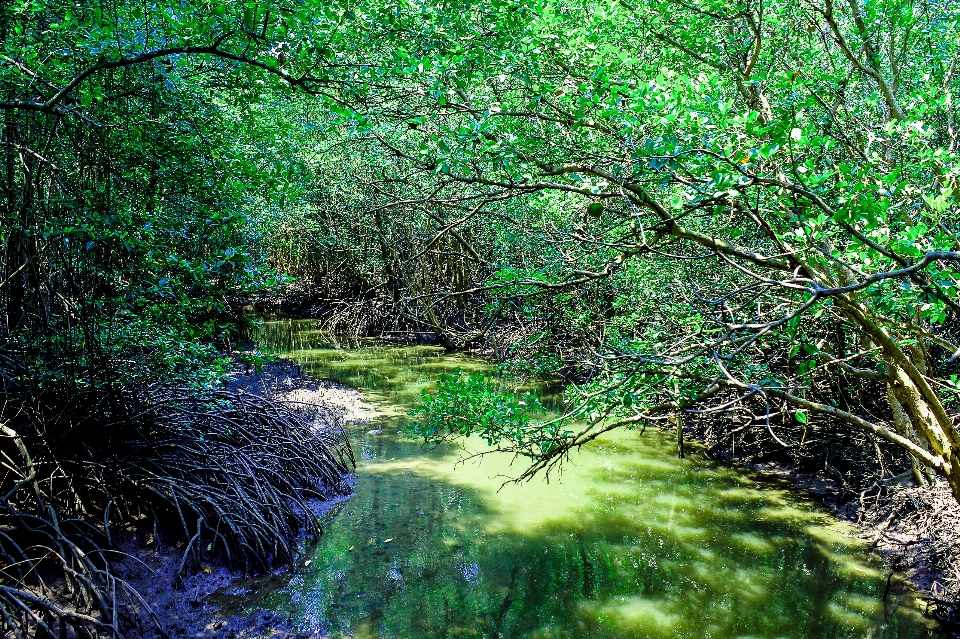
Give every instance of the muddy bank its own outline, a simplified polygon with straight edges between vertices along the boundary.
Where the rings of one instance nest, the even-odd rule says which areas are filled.
[[[783,478],[807,492],[841,519],[856,525],[861,538],[882,556],[893,572],[901,573],[919,592],[923,601],[922,612],[937,620],[953,636],[960,637],[960,506],[953,497],[946,481],[937,479],[923,486],[914,485],[905,477],[897,477],[876,483],[860,493],[850,490],[826,473],[802,472],[782,462],[743,463],[727,458],[726,462],[748,467],[763,474]]]
[[[161,544],[158,549],[152,544],[146,545],[141,537],[127,530],[119,543],[120,549],[131,557],[125,577],[138,591],[154,611],[161,625],[169,637],[223,638],[228,639],[276,637],[285,639],[304,636],[292,632],[293,620],[283,618],[267,610],[258,610],[252,616],[242,611],[223,609],[216,604],[205,601],[208,596],[221,589],[229,590],[231,584],[245,577],[241,571],[227,569],[221,565],[205,565],[199,570],[178,579],[177,573],[183,554],[183,545],[172,546]],[[349,495],[318,503],[313,513],[319,517],[334,517],[338,509],[349,500]],[[297,566],[286,567],[257,577],[256,581],[269,584],[289,579],[299,566],[299,561]],[[164,636],[150,625],[144,624],[140,629],[140,637],[155,638]],[[246,590],[229,594],[242,595],[255,595],[257,591]]]
[[[247,637],[300,637],[290,631],[291,621],[280,617],[267,610],[260,610],[254,615],[241,614],[204,601],[207,596],[221,589],[228,589],[235,580],[245,577],[242,571],[229,569],[217,564],[204,565],[178,577],[185,545],[182,541],[172,545],[165,543],[161,532],[158,544],[153,531],[131,527],[118,534],[116,541],[121,551],[127,555],[123,575],[140,593],[155,612],[161,624],[170,637],[242,638]],[[330,424],[363,423],[379,413],[364,401],[360,392],[333,382],[317,380],[306,376],[293,362],[281,361],[257,367],[237,362],[228,384],[230,390],[259,395],[284,402],[308,416],[311,422],[319,427]],[[309,502],[313,516],[329,520],[351,497],[333,494],[327,501],[313,500]],[[300,566],[296,565],[283,567],[272,573],[259,576],[255,582],[271,583],[286,579]],[[142,637],[163,636],[147,622],[138,629]]]

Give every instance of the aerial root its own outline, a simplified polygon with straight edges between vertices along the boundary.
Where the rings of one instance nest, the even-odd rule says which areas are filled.
[[[157,387],[135,393],[124,392],[81,411],[63,414],[54,422],[25,411],[9,418],[0,431],[0,464],[5,472],[0,510],[0,633],[13,637],[124,637],[145,622],[159,629],[159,621],[143,598],[116,571],[125,558],[111,548],[111,529],[152,521],[155,533],[186,541],[176,580],[206,562],[220,561],[248,572],[292,562],[297,557],[299,536],[321,533],[310,504],[350,491],[343,476],[354,466],[353,454],[339,421],[319,410],[304,412],[261,396],[221,390],[198,397],[185,389]]]

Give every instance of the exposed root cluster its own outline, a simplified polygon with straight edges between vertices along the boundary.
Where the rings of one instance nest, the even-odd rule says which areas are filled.
[[[262,297],[255,300],[254,307],[258,313],[266,313],[277,312],[283,315],[294,316],[305,316],[317,319],[318,326],[331,333],[342,336],[366,336],[419,330],[416,322],[404,320],[402,315],[390,299],[379,297],[356,297],[329,299],[324,297],[313,288],[301,286],[291,286],[283,297]]]
[[[345,433],[333,416],[302,412],[266,397],[226,390],[198,396],[184,389],[161,387],[119,393],[98,403],[73,403],[53,421],[37,410],[8,415],[0,429],[0,458],[4,470],[0,525],[0,630],[14,637],[121,636],[130,629],[157,619],[134,589],[116,575],[117,564],[125,558],[112,549],[111,531],[123,526],[151,527],[154,544],[164,535],[185,543],[178,574],[213,559],[250,571],[292,561],[297,553],[297,536],[320,532],[309,501],[349,491],[343,477],[354,461]]]
[[[938,480],[923,486],[887,485],[879,483],[863,494],[857,522],[866,529],[865,535],[879,549],[890,558],[894,567],[905,572],[923,590],[927,603],[927,612],[956,629],[960,629],[960,611],[957,607],[960,595],[960,509],[946,481]]]

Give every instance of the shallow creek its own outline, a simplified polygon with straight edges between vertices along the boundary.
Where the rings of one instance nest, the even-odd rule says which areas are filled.
[[[324,534],[295,573],[248,584],[255,592],[233,600],[234,609],[267,608],[292,619],[307,636],[416,639],[433,637],[542,638],[830,638],[861,637],[910,639],[940,636],[918,614],[910,592],[893,578],[890,588],[883,564],[841,523],[789,485],[705,459],[695,452],[678,461],[673,438],[657,431],[616,433],[575,456],[561,474],[519,485],[503,483],[521,468],[498,456],[457,464],[464,454],[485,449],[483,442],[427,447],[398,432],[422,389],[429,387],[441,371],[489,369],[489,362],[432,348],[376,345],[340,347],[305,321],[267,323],[262,347],[298,362],[307,373],[358,387],[384,415],[351,430],[358,461],[355,496],[339,505],[328,517]]]

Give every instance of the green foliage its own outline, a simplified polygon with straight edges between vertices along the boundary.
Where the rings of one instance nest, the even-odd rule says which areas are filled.
[[[249,367],[252,367],[257,373],[262,372],[265,364],[277,361],[276,358],[263,354],[258,351],[241,353],[238,357],[239,361]]]
[[[866,385],[892,381],[907,359],[928,370],[935,360],[913,347],[956,351],[950,321],[960,307],[958,162],[953,97],[960,87],[950,64],[960,45],[960,15],[949,2],[923,6],[907,0],[826,5],[652,2],[639,5],[493,0],[458,4],[440,15],[429,5],[360,10],[377,16],[359,43],[385,42],[402,33],[403,48],[353,50],[367,65],[358,73],[380,88],[351,103],[349,140],[381,151],[358,174],[378,191],[371,204],[408,212],[391,219],[437,260],[428,282],[420,263],[405,273],[411,297],[446,299],[465,289],[495,318],[531,328],[519,340],[531,358],[550,351],[591,379],[582,415],[640,422],[732,394],[749,401],[790,402],[790,414],[813,418],[819,412],[860,424],[867,420],[896,442],[899,425],[851,403],[840,389],[849,375]],[[473,288],[438,277],[449,254],[462,246],[431,246],[429,239],[452,224],[469,231],[478,258],[470,269]],[[928,391],[921,372],[910,373],[944,434],[919,443],[936,451],[955,436],[949,418],[936,407],[951,396],[942,384]],[[924,409],[913,407],[914,429],[926,433]],[[457,216],[481,200],[483,212],[458,223]],[[432,217],[419,212],[431,206],[445,212]]]
[[[530,392],[519,393],[506,391],[487,374],[456,372],[438,376],[435,392],[422,391],[420,403],[410,415],[423,418],[410,424],[411,433],[428,441],[438,441],[449,437],[477,435],[485,439],[490,446],[506,441],[524,445],[531,439],[543,434],[542,427],[531,424],[530,415],[543,409],[538,398]],[[552,436],[540,437],[535,447],[541,453],[552,444]],[[536,452],[528,452],[529,456],[536,456]]]
[[[471,343],[509,326],[515,370],[546,376],[562,372],[587,383],[583,414],[639,423],[728,394],[791,403],[791,415],[844,414],[851,424],[865,419],[896,440],[892,418],[853,406],[839,389],[848,375],[883,390],[905,367],[932,412],[913,407],[914,432],[930,432],[923,415],[935,414],[944,436],[922,444],[939,456],[940,441],[957,439],[941,405],[954,397],[946,383],[960,302],[960,143],[955,132],[960,16],[954,3],[892,0],[824,4],[660,1],[639,4],[510,0],[208,3],[104,7],[29,0],[3,8],[0,85],[8,157],[3,225],[10,339],[48,380],[89,379],[88,385],[164,377],[210,383],[218,369],[206,344],[229,337],[237,323],[229,302],[286,280],[268,268],[299,277],[329,300],[353,299],[360,312],[390,316],[395,329],[433,330],[448,347]],[[101,379],[58,364],[116,373]],[[31,273],[16,270],[27,262],[45,265]]]
[[[531,351],[545,335],[540,332],[511,346],[510,358],[501,363],[498,367],[499,373],[506,377],[514,377],[522,379],[531,379],[549,380],[557,378],[563,365],[562,358],[546,346],[542,348]]]
[[[0,13],[3,63],[0,67],[0,96],[9,162],[4,165],[5,203],[0,221],[6,277],[7,349],[28,354],[15,375],[20,381],[35,378],[39,387],[88,390],[163,381],[207,387],[218,383],[225,368],[215,349],[236,337],[245,323],[232,305],[236,300],[284,281],[266,268],[256,246],[252,217],[278,200],[277,169],[265,170],[278,148],[243,115],[241,95],[251,87],[235,81],[249,69],[261,69],[249,83],[263,86],[264,77],[277,80],[278,40],[303,15],[278,18],[277,9],[253,11],[259,30],[256,37],[235,30],[248,11],[236,3],[180,5],[176,8],[120,5],[110,8],[36,1],[5,6]],[[220,91],[224,82],[236,84],[237,94],[227,96]],[[26,153],[27,162],[14,161],[16,153]],[[269,91],[283,90],[274,82]]]

